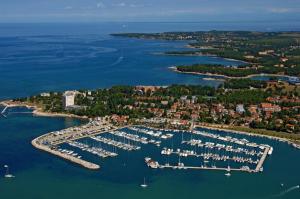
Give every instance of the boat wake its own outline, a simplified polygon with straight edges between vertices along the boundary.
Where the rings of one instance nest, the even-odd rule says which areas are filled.
[[[120,56],[117,60],[110,65],[110,66],[114,66],[122,62],[124,58],[123,56]]]
[[[300,186],[298,185],[294,186],[293,186],[285,190],[278,194],[273,196],[272,198],[276,198],[281,197],[287,194],[288,194],[288,193],[300,188]]]

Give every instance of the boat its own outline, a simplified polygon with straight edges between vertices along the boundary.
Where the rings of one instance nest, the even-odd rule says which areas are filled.
[[[270,147],[268,153],[268,155],[272,155],[273,151],[273,147]]]
[[[145,176],[144,179],[144,183],[140,185],[143,189],[144,188],[148,187],[148,186],[145,181]]]
[[[231,175],[232,174],[228,172],[224,174],[226,175],[224,176],[230,177]]]
[[[6,178],[13,178],[16,176],[13,176],[13,175],[9,173],[9,169],[8,165],[4,165],[5,169],[6,167],[6,172],[4,176]]]
[[[146,157],[145,156],[145,161],[148,167],[155,169],[159,167],[160,166],[158,162],[151,159],[152,158]]]

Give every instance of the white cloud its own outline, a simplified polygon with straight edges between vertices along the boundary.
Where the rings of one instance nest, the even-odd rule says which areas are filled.
[[[74,8],[71,6],[67,6],[63,9],[68,10],[70,10]]]
[[[105,8],[106,7],[104,3],[102,2],[98,2],[96,5],[97,8]]]
[[[144,7],[144,5],[142,4],[130,4],[129,7],[133,8]]]
[[[112,6],[119,7],[125,7],[126,5],[126,3],[124,2],[119,2],[121,3],[112,4]]]
[[[288,13],[292,11],[291,9],[287,8],[271,8],[268,10],[272,13],[279,13],[277,14],[284,13]]]

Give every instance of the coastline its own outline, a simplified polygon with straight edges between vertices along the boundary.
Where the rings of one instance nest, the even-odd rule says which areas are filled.
[[[191,57],[196,56],[194,57],[199,56],[203,56],[215,58],[221,58],[228,61],[241,62],[245,64],[253,64],[250,62],[246,62],[248,61],[241,60],[230,58],[222,57],[212,54],[204,54],[200,52],[198,52],[194,54],[190,53],[188,54],[172,53],[157,53],[157,55],[174,56],[182,56]]]
[[[37,106],[33,104],[30,104],[22,102],[15,101],[9,100],[4,100],[6,101],[1,101],[0,104],[1,105],[5,106],[9,108],[10,107],[25,107],[33,110],[32,113],[34,116],[49,117],[65,117],[81,119],[90,119],[86,116],[80,116],[72,114],[66,113],[57,113],[45,112],[40,108]]]
[[[187,72],[179,71],[176,66],[172,66],[168,68],[170,69],[174,72],[185,74],[199,75],[212,76],[220,77],[226,79],[246,79],[254,77],[262,76],[271,77],[282,77],[291,78],[292,76],[287,75],[271,74],[262,73],[258,74],[253,74],[242,77],[236,77],[228,76],[220,74],[207,73],[193,72]]]

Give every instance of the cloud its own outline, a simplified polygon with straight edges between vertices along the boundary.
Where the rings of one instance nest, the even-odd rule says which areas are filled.
[[[67,6],[63,9],[68,10],[70,10],[74,8],[71,6]]]
[[[97,8],[105,8],[106,7],[104,3],[102,2],[98,2],[96,5]]]
[[[144,7],[144,5],[142,4],[130,4],[129,7],[133,8]]]
[[[119,2],[121,3],[112,4],[112,6],[119,7],[125,7],[126,5],[126,3],[124,2]]]
[[[277,14],[286,13],[292,12],[292,10],[288,8],[271,8],[270,7],[269,12],[274,13],[279,13]]]

